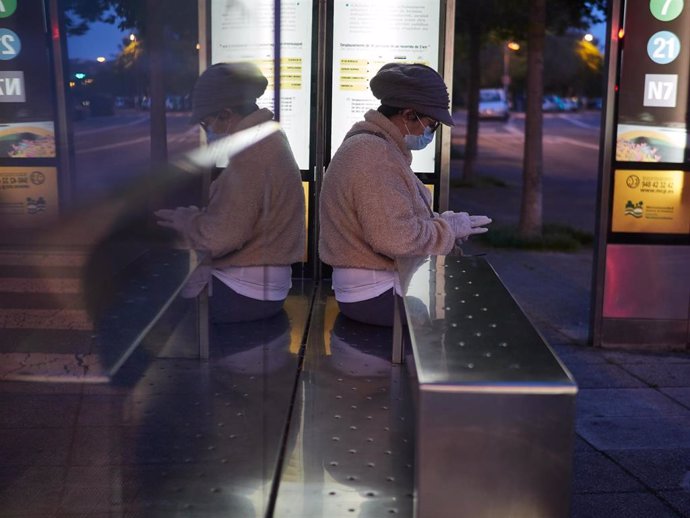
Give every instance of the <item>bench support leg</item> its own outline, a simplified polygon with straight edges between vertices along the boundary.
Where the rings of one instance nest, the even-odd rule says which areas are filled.
[[[207,286],[199,294],[197,298],[197,331],[199,347],[199,358],[202,360],[208,360],[209,356],[209,287]]]
[[[402,323],[402,312],[403,310],[400,298],[396,295],[394,298],[394,318],[393,333],[392,364],[402,364],[404,359],[404,331]]]

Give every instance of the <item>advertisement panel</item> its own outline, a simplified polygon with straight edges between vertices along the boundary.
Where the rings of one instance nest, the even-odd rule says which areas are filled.
[[[58,216],[58,198],[57,169],[53,167],[18,167],[0,167],[0,220],[4,229],[37,227],[52,221]]]
[[[310,126],[311,122],[312,3],[301,0],[281,0],[280,88],[280,122],[287,136],[299,167],[303,170],[309,169]],[[269,81],[266,93],[256,102],[259,106],[274,110],[274,0],[211,0],[211,63],[226,62],[251,62],[257,65]]]
[[[615,174],[612,213],[612,232],[668,234],[690,234],[690,174],[680,170],[658,171],[634,170],[617,170]]]
[[[0,124],[0,157],[11,158],[55,158],[56,154],[55,147],[55,133],[52,121],[42,121],[38,122],[32,122]]]
[[[334,0],[331,136],[331,155],[337,150],[350,127],[361,119],[367,110],[377,108],[380,103],[372,94],[369,88],[369,81],[384,64],[391,62],[421,63],[438,70],[439,58],[440,0]],[[413,152],[412,170],[419,173],[434,173],[435,146],[428,146],[425,150]]]
[[[628,0],[625,5],[625,13],[620,81],[618,87],[618,119],[616,153],[616,160],[620,162],[660,162],[681,163],[686,160],[688,139],[687,130],[690,54],[690,10],[683,0]]]

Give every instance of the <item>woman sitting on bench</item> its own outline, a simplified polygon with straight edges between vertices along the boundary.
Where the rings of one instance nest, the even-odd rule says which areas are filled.
[[[391,63],[383,66],[370,82],[372,94],[382,102],[378,110],[369,110],[362,121],[354,125],[333,157],[325,175],[321,193],[319,253],[322,260],[333,267],[332,283],[341,312],[352,319],[371,324],[390,326],[393,321],[394,296],[401,294],[394,271],[395,257],[449,254],[456,244],[474,234],[486,232],[484,226],[491,222],[490,218],[447,211],[440,215],[431,209],[431,194],[411,169],[412,151],[422,149],[433,140],[434,133],[440,124],[454,125],[448,109],[449,98],[446,86],[440,75],[427,65]]]

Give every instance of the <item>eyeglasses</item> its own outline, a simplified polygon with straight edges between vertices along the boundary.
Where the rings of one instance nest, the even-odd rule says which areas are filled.
[[[200,121],[199,124],[204,131],[208,132],[211,127],[215,125],[216,121],[217,121],[223,117],[220,116],[224,113],[221,111],[211,117],[213,117],[209,123],[208,119],[210,116],[208,116]]]
[[[427,127],[429,128],[432,133],[434,133],[439,127],[441,123],[433,118],[423,114],[414,114],[416,115],[418,120],[422,126]],[[425,125],[424,125],[420,118],[421,117],[431,120],[431,124]]]
[[[215,122],[217,118],[217,114],[216,117],[214,117],[213,121],[209,122],[208,122],[205,120],[201,120],[199,123],[199,124],[204,131],[207,132],[208,132],[210,126],[212,126]]]

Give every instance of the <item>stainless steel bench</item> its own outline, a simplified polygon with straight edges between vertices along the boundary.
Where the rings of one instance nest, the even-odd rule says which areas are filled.
[[[570,374],[529,321],[486,260],[476,257],[431,256],[426,258],[398,260],[397,264],[404,293],[403,304],[411,350],[406,360],[415,364],[417,378],[415,487],[416,491],[416,517],[421,518],[541,518],[569,517],[571,469],[574,434],[576,384]],[[403,331],[400,320],[396,325],[397,351],[400,358]]]

